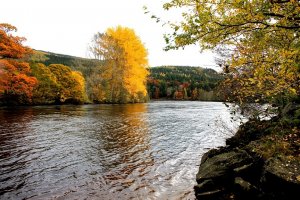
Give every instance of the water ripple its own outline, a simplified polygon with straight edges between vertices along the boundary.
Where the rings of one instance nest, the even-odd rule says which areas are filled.
[[[223,104],[210,102],[174,102],[154,102],[147,104],[123,105],[99,105],[23,107],[11,109],[0,109],[0,199],[7,199],[147,199],[194,199],[193,187],[195,183],[195,176],[202,154],[209,149],[224,144],[225,135],[215,133],[216,127],[214,120],[218,117],[229,123],[230,114]]]

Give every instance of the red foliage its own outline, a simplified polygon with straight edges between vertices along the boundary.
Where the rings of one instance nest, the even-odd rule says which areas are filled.
[[[186,82],[185,82],[182,84],[183,88],[188,88],[190,85],[190,83]]]
[[[151,77],[150,76],[147,80],[148,85],[149,84],[152,84],[158,87],[159,85],[159,80],[155,79]]]
[[[178,100],[182,100],[184,96],[182,91],[177,91],[179,90],[175,91],[174,95],[174,99]]]

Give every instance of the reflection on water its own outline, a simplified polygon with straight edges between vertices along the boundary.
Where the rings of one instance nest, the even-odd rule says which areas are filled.
[[[155,102],[147,104],[119,105],[52,106],[36,107],[26,107],[15,109],[0,109],[0,199],[51,199],[55,198],[72,199],[194,199],[193,188],[195,177],[201,156],[208,149],[224,144],[224,137],[214,132],[215,125],[214,121],[218,116],[228,120],[230,116],[224,105],[220,103],[204,102]]]

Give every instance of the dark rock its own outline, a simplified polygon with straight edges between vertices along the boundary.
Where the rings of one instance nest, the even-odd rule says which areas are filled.
[[[232,150],[227,147],[221,147],[217,149],[212,149],[207,152],[202,156],[201,160],[201,164],[207,160],[207,159],[219,154],[227,152],[230,152],[228,151]]]
[[[243,147],[252,141],[260,139],[261,137],[266,135],[269,134],[268,129],[272,124],[272,120],[268,121],[264,121],[252,120],[242,125],[234,136],[226,140],[226,145],[228,145],[232,147],[238,147],[242,148]]]
[[[201,163],[196,179],[198,184],[194,188],[196,195],[198,199],[225,199],[231,195],[231,191],[233,191],[235,175],[242,174],[252,168],[253,159],[245,150],[236,149],[229,151],[228,148],[222,148],[222,149],[210,151],[206,157],[206,159]]]
[[[253,163],[249,163],[251,164],[244,165],[240,167],[233,169],[236,174],[242,174],[249,171],[252,167],[253,165]]]
[[[237,185],[241,190],[246,191],[250,191],[253,187],[250,183],[244,180],[240,177],[236,177],[234,181],[235,185]]]
[[[215,190],[215,186],[216,187],[213,181],[209,179],[210,180],[206,180],[195,186],[194,189],[196,192],[197,193],[203,193],[208,191]]]
[[[252,163],[252,158],[246,151],[237,149],[234,151],[219,154],[207,160],[201,164],[198,173],[196,177],[197,182],[200,183],[204,180],[210,179],[217,180],[220,185],[220,182],[225,182],[233,178],[234,169],[237,168],[241,167],[245,165],[248,165]]]
[[[200,193],[196,193],[196,198],[200,200],[218,200],[225,199],[224,196],[224,194],[222,190],[217,190],[219,189],[211,191]]]
[[[259,184],[261,177],[262,173],[263,175],[263,171],[264,159],[263,161],[262,157],[258,156],[254,153],[253,152],[249,152],[247,148],[243,149],[251,156],[252,161],[250,164],[244,165],[240,167],[233,169],[236,177],[238,176],[243,177],[243,179],[254,184]]]
[[[244,179],[240,177],[236,177],[234,181],[235,186],[234,189],[234,193],[237,199],[258,199],[259,197],[259,192],[257,188],[249,182],[244,180]]]
[[[300,180],[297,179],[297,177],[300,173],[299,165],[299,161],[291,160],[282,156],[281,158],[272,158],[267,161],[264,167],[265,168],[264,175],[262,178],[262,186],[264,190],[268,195],[274,199],[295,199],[299,195],[300,187]]]
[[[244,124],[234,136],[226,141],[226,147],[211,150],[204,154],[196,177],[197,184],[194,188],[196,197],[201,200],[206,199],[237,199],[246,200],[255,199],[272,200],[299,199],[300,183],[300,152],[298,146],[292,144],[297,143],[299,137],[296,135],[300,133],[297,123],[300,118],[300,109],[298,105],[291,105],[283,110],[281,118],[275,117],[268,121],[251,121]],[[282,140],[284,140],[285,144],[289,144],[288,149],[285,151],[286,146],[276,143]],[[271,149],[272,155],[267,151]],[[265,143],[270,140],[273,143]],[[262,154],[265,152],[269,154]]]

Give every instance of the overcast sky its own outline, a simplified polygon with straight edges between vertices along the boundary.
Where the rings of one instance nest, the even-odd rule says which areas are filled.
[[[163,1],[159,0],[4,0],[1,2],[0,23],[10,23],[18,28],[17,35],[26,37],[28,42],[24,43],[34,49],[82,57],[88,57],[88,45],[96,32],[104,32],[109,27],[115,27],[118,25],[125,26],[134,29],[137,34],[148,49],[150,66],[170,65],[183,65],[207,67],[216,69],[212,53],[200,53],[199,48],[195,46],[186,48],[182,50],[164,52],[163,48],[165,45],[162,33],[166,33],[167,29],[160,24],[156,23],[150,16],[144,14],[143,5],[147,6],[151,12],[153,12],[159,16],[163,16],[167,13],[162,9]],[[172,13],[172,20],[180,17],[180,13]]]

